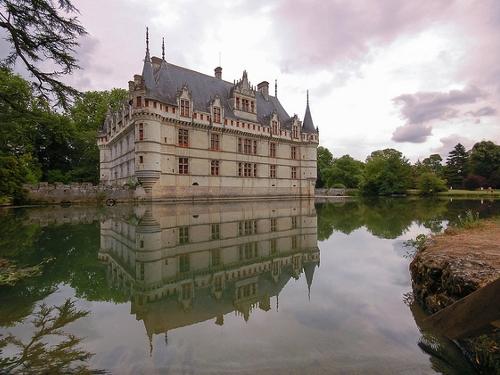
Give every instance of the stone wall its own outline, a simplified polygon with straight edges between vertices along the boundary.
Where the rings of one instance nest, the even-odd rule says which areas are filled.
[[[316,197],[327,196],[345,196],[346,194],[346,189],[336,189],[332,188],[328,189],[329,188],[326,188],[322,189],[315,189],[315,195]]]
[[[59,204],[64,203],[105,203],[108,199],[112,199],[118,202],[132,201],[136,199],[140,199],[145,198],[145,192],[141,187],[133,188],[116,186],[94,185],[90,183],[74,183],[67,185],[61,183],[49,184],[45,181],[38,184],[24,184],[23,188],[26,193],[27,201],[31,203],[55,203]]]

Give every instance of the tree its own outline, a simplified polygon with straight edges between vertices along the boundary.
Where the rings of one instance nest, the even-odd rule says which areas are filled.
[[[0,349],[9,345],[17,349],[14,355],[0,359],[0,367],[8,373],[15,374],[33,373],[56,374],[104,374],[103,370],[90,368],[87,363],[94,354],[85,350],[81,346],[83,339],[65,331],[67,325],[89,315],[89,311],[77,309],[74,301],[67,299],[62,305],[50,307],[43,303],[35,313],[31,323],[33,327],[33,336],[28,339],[17,337],[10,333],[4,337],[0,335]]]
[[[365,195],[387,195],[404,193],[411,186],[411,167],[407,159],[399,151],[392,149],[376,150],[368,157],[365,166],[361,186],[361,192]]]
[[[487,187],[488,183],[488,182],[485,177],[477,175],[469,175],[464,179],[464,183],[463,184],[465,188],[469,190],[473,190],[477,189],[481,187]]]
[[[420,191],[421,195],[433,195],[439,192],[447,190],[446,183],[443,179],[439,178],[435,173],[431,172],[426,172],[419,176],[417,186]]]
[[[21,60],[24,66],[36,82],[34,86],[38,94],[48,102],[55,98],[55,104],[67,108],[71,98],[78,94],[77,90],[67,85],[59,80],[60,76],[72,73],[78,67],[76,58],[73,56],[78,45],[77,38],[85,34],[85,29],[74,15],[78,12],[70,0],[51,0],[3,0],[0,6],[0,26],[7,35],[5,39],[10,45],[10,50],[7,55],[0,60],[0,66],[11,68],[15,65],[17,60]],[[54,71],[45,71],[40,68],[41,61],[46,65],[54,67]],[[0,100],[5,99],[0,91]]]
[[[326,177],[327,171],[331,165],[333,160],[333,156],[331,152],[325,147],[319,146],[317,149],[317,176],[316,187],[321,188],[325,186],[326,181]]]
[[[431,154],[430,156],[422,160],[422,165],[437,176],[441,176],[443,172],[442,157],[438,154]]]
[[[490,186],[498,186],[499,181],[496,180],[495,176],[497,175],[500,168],[500,146],[490,141],[483,141],[475,144],[470,153],[469,162],[470,172],[475,175],[482,176]]]
[[[345,155],[339,158],[334,159],[330,167],[327,169],[326,174],[327,179],[326,183],[329,188],[337,184],[341,184],[349,188],[357,188],[361,182],[364,165],[364,163],[354,159],[350,155]]]
[[[71,119],[75,127],[76,134],[73,140],[73,144],[75,151],[70,179],[73,181],[87,181],[97,183],[99,180],[99,152],[96,142],[96,132],[104,122],[108,109],[117,110],[128,97],[128,91],[116,88],[109,91],[92,91],[86,92],[80,97],[75,102],[68,112],[68,115]]]
[[[459,142],[449,154],[447,158],[445,172],[445,176],[448,182],[448,184],[455,188],[459,188],[463,186],[463,180],[467,175],[467,171],[468,155],[465,149],[465,147],[461,144]]]

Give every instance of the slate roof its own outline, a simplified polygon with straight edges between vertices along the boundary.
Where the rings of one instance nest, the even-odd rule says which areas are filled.
[[[172,64],[163,60],[159,67],[153,67],[153,72],[154,80],[143,76],[146,87],[146,95],[151,98],[174,105],[177,105],[176,98],[177,93],[185,84],[192,95],[194,110],[209,112],[211,101],[218,95],[224,108],[226,117],[237,119],[230,105],[229,101],[234,84],[217,78]],[[275,111],[284,128],[291,126],[291,121],[287,121],[291,118],[276,97],[269,95],[267,101],[261,92],[256,91],[257,120],[263,125],[269,125],[269,119]],[[147,63],[145,60],[145,67]]]
[[[313,122],[308,102],[306,106],[306,111],[304,117],[303,123],[302,130],[305,133],[316,133],[316,129]]]

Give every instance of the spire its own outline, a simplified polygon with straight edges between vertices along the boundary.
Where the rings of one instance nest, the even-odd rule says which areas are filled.
[[[309,262],[304,264],[304,266],[303,266],[307,284],[308,288],[308,297],[310,301],[310,293],[313,280],[314,272],[316,265],[317,264],[313,262]]]
[[[162,60],[165,60],[165,47],[164,36],[162,39]]]
[[[275,96],[277,99],[277,86],[278,88],[277,83],[277,79],[275,79]]]
[[[153,74],[153,70],[150,56],[149,47],[149,31],[147,26],[146,28],[146,54],[145,56],[143,68],[142,75],[144,83],[147,89],[151,89],[155,86],[155,82]]]
[[[309,103],[309,90],[307,90],[306,109],[303,122],[302,131],[302,132],[307,133],[316,133],[316,129],[313,123],[312,117],[310,112]]]

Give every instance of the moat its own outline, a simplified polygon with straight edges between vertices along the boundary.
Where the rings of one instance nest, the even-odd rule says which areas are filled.
[[[58,329],[82,341],[68,343],[67,358],[72,361],[71,350],[77,348],[88,354],[83,361],[74,360],[74,368],[106,371],[117,374],[184,373],[365,373],[369,374],[476,373],[465,357],[451,341],[424,330],[422,324],[424,313],[412,300],[409,267],[412,251],[403,244],[418,235],[440,232],[468,210],[487,217],[500,215],[500,200],[396,199],[368,201],[338,199],[322,203],[311,200],[182,204],[124,205],[102,208],[80,206],[14,209],[0,210],[0,258],[26,267],[44,262],[41,275],[26,279],[13,286],[0,286],[0,373],[9,368],[24,369],[26,356],[15,365],[22,348],[14,342],[28,344],[40,329],[31,323],[42,315],[39,306],[54,307],[46,316],[62,316]],[[59,341],[54,332],[39,335],[40,350],[30,364],[41,369],[62,353],[50,352]],[[73,310],[65,315],[58,310],[69,299],[74,300]],[[24,345],[25,353],[30,353],[31,347]]]

